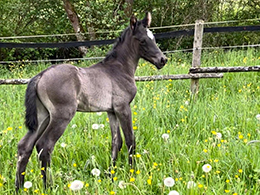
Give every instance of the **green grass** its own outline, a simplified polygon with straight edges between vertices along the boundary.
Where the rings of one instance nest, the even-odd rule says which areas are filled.
[[[111,138],[109,126],[105,112],[100,116],[95,113],[77,113],[56,145],[52,157],[51,171],[54,183],[52,188],[43,189],[40,172],[40,168],[36,152],[34,151],[28,164],[25,181],[32,181],[33,186],[26,191],[21,190],[21,194],[111,194],[115,193],[119,195],[140,194],[150,194],[155,195],[168,194],[170,190],[175,190],[182,194],[218,194],[258,194],[260,190],[260,170],[259,143],[247,144],[250,140],[260,140],[260,123],[255,116],[260,113],[260,73],[250,72],[252,73],[226,73],[222,79],[201,79],[199,93],[195,102],[189,92],[190,80],[137,82],[138,92],[132,104],[133,117],[137,147],[136,164],[133,171],[127,163],[127,150],[125,144],[119,154],[113,177],[117,178],[113,183],[109,177]],[[26,85],[1,85],[0,93],[0,194],[13,194],[16,164],[17,143],[27,131],[24,125],[24,97]],[[260,65],[260,50],[250,50],[244,51],[233,51],[203,52],[202,66],[227,66]],[[187,73],[191,62],[191,54],[182,54],[178,53],[169,57],[169,63],[160,71],[155,70],[149,63],[141,61],[135,75],[174,74]],[[1,68],[0,73],[2,78],[30,78],[49,65],[26,66],[22,65],[11,66],[11,71]],[[68,186],[73,180],[80,180],[84,182],[84,188],[77,192],[71,191]],[[172,188],[165,186],[163,182],[165,177],[171,177],[175,179],[175,184]],[[208,173],[204,173],[201,168],[205,164],[210,164],[213,169]],[[94,177],[91,173],[92,168],[98,168],[101,172],[100,177]],[[91,124],[105,124],[103,129],[93,130]],[[197,185],[191,189],[187,189],[188,181],[194,181]],[[119,181],[123,181],[127,184],[125,189],[118,188]],[[75,65],[82,66],[88,66],[91,62],[82,62]],[[169,140],[164,140],[161,136],[165,133],[169,133]],[[215,133],[221,133],[222,137],[218,139]],[[63,142],[66,146],[62,147]]]

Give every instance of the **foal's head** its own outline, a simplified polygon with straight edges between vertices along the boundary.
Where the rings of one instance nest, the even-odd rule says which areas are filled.
[[[148,12],[144,18],[143,20],[137,21],[137,19],[133,16],[131,17],[130,22],[130,27],[133,33],[134,41],[138,46],[138,52],[141,58],[142,58],[150,62],[155,65],[158,69],[160,69],[166,64],[167,60],[166,56],[165,56],[156,44],[154,34],[147,28],[150,27],[151,21],[152,18],[150,13]]]

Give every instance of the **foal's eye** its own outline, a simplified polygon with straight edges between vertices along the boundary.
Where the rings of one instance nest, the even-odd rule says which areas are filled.
[[[140,44],[145,45],[146,43],[146,39],[145,41],[144,39],[140,41]]]

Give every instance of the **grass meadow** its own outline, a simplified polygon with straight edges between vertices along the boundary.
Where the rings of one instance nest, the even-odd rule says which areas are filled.
[[[109,125],[106,113],[77,113],[56,145],[52,157],[52,162],[50,170],[53,180],[52,188],[44,190],[41,178],[40,167],[35,149],[32,154],[25,173],[25,181],[30,181],[33,186],[21,189],[20,194],[30,194],[49,195],[53,194],[70,195],[78,194],[113,195],[166,195],[170,194],[191,195],[223,195],[260,194],[260,143],[251,140],[260,140],[260,72],[251,72],[249,73],[225,73],[223,79],[201,79],[198,97],[193,98],[190,93],[190,80],[137,82],[138,91],[134,100],[131,104],[133,123],[137,146],[135,158],[135,165],[132,169],[128,164],[127,148],[124,144],[119,154],[116,166],[111,168],[110,150],[111,146],[111,138]],[[14,194],[15,173],[17,157],[17,143],[25,134],[27,130],[24,124],[24,97],[26,85],[0,85],[0,194]],[[260,49],[247,49],[249,50],[217,51],[203,51],[202,66],[247,66],[260,64]],[[187,73],[191,63],[192,53],[176,53],[168,56],[170,60],[163,70],[158,71],[149,63],[141,60],[136,73],[137,76]],[[8,78],[30,78],[50,65],[48,64],[29,65],[21,62],[21,64],[11,65],[7,68],[0,68],[1,79]],[[75,191],[71,190],[74,180],[81,180],[82,189]],[[78,66],[88,66],[95,61],[73,62]],[[93,175],[93,169],[99,169],[100,174]]]

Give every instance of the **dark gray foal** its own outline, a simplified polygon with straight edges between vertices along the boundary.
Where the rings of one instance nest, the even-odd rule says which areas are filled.
[[[122,146],[122,138],[120,133],[119,124],[124,134],[129,153],[129,163],[132,164],[132,155],[135,151],[135,141],[132,124],[130,104],[135,96],[137,90],[135,82],[134,76],[140,57],[152,63],[159,69],[163,67],[168,60],[157,46],[153,35],[148,28],[151,22],[151,14],[147,13],[144,19],[139,21],[135,17],[131,17],[129,27],[125,29],[111,51],[104,60],[88,68],[80,68],[67,64],[63,64],[50,67],[37,75],[31,79],[27,87],[25,100],[26,112],[26,125],[29,130],[25,136],[20,141],[18,145],[18,156],[16,178],[16,187],[17,191],[24,183],[24,173],[30,156],[35,145],[43,168],[42,172],[44,184],[46,188],[46,171],[48,166],[50,166],[51,156],[55,144],[62,134],[77,111],[82,112],[107,112],[109,118],[112,136],[112,159],[114,163],[118,153]]]

